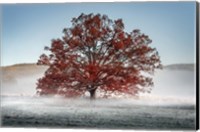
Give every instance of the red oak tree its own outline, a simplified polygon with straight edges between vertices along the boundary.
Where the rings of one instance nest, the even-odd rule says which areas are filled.
[[[124,25],[122,19],[119,19],[114,21],[110,19],[105,15],[95,14],[82,14],[78,17],[72,19],[72,27],[63,29],[64,35],[61,39],[52,40],[52,43],[50,47],[45,47],[46,50],[51,52],[48,54],[42,54],[37,64],[40,65],[47,65],[48,67],[44,76],[38,80],[37,87],[37,91],[40,95],[59,94],[68,97],[72,97],[84,95],[87,90],[90,94],[90,98],[95,98],[95,93],[97,89],[106,96],[114,94],[125,94],[136,95],[141,92],[150,92],[153,84],[152,77],[144,73],[153,74],[156,68],[161,68],[160,58],[156,49],[149,46],[152,41],[147,35],[141,33],[140,30],[134,30],[130,33],[124,32]]]

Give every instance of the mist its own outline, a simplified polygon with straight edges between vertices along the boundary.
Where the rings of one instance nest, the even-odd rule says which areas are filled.
[[[195,71],[191,69],[172,69],[166,68],[162,70],[157,70],[153,76],[154,86],[152,89],[151,93],[146,94],[141,94],[140,93],[139,98],[132,98],[134,101],[146,104],[170,104],[170,101],[172,104],[185,103],[189,103],[194,104],[195,102],[196,95],[195,80]],[[36,84],[38,79],[42,77],[44,72],[46,69],[39,70],[37,69],[30,73],[24,74],[20,73],[15,75],[12,80],[16,80],[14,81],[8,80],[7,78],[7,81],[2,81],[1,95],[4,96],[37,96],[36,93]],[[87,99],[88,98],[87,94],[85,94]],[[5,77],[7,76],[3,76],[3,78]],[[98,93],[97,96],[98,98]]]
[[[146,94],[141,94],[137,97],[132,97],[124,98],[114,97],[106,99],[97,97],[95,100],[90,100],[89,96],[86,92],[85,96],[77,98],[66,98],[58,96],[45,96],[41,97],[36,94],[36,87],[37,79],[41,78],[46,68],[41,69],[39,67],[23,65],[22,69],[20,65],[16,68],[12,67],[9,69],[3,70],[1,93],[1,106],[2,124],[3,126],[24,127],[46,127],[83,128],[93,128],[126,129],[182,129],[195,129],[195,95],[196,91],[195,86],[195,70],[188,68],[166,68],[156,71],[153,78],[154,80],[154,86],[152,89],[151,93]]]

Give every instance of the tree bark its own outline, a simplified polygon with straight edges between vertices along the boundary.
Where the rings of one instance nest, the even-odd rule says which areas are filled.
[[[89,91],[90,95],[90,99],[92,100],[95,99],[95,95],[96,89],[93,89]]]

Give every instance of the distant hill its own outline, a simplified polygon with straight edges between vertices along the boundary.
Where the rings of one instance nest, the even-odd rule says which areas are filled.
[[[3,72],[3,73],[10,72],[13,76],[13,74],[16,75],[14,74],[23,75],[21,76],[25,75],[33,73],[31,74],[33,74],[39,71],[43,72],[43,71],[48,68],[45,66],[39,66],[34,63],[24,63],[20,64],[17,64],[9,66],[5,66],[1,67]],[[170,65],[166,65],[162,68],[169,70],[194,70],[195,68],[195,64],[172,64]]]
[[[193,97],[195,92],[194,89],[195,84],[194,83],[195,78],[194,77],[194,72],[195,65],[193,64],[175,64],[171,65],[163,66],[163,70],[158,70],[155,75],[154,78],[154,87],[151,93],[151,95],[167,96],[182,96],[186,97],[190,96]],[[2,82],[1,89],[1,94],[4,95],[35,95],[36,91],[36,84],[38,79],[44,76],[44,73],[47,68],[46,66],[39,66],[35,64],[15,64],[17,65],[7,66],[1,67],[1,78]]]
[[[39,66],[33,63],[25,63],[23,64],[19,64],[8,66],[1,67],[3,74],[7,74],[9,71],[9,74],[23,76],[29,74],[34,74],[38,72],[42,72],[46,69],[48,68],[45,66]]]
[[[24,63],[22,64],[17,64],[9,66],[5,66],[1,67],[2,79],[3,83],[6,82],[12,83],[16,82],[16,78],[21,77],[32,76],[38,74],[44,73],[47,68],[46,66],[39,66],[33,63]]]
[[[39,74],[43,74],[47,68],[46,66],[39,66],[34,63],[25,63],[21,64],[17,64],[9,66],[5,66],[1,67],[2,73],[2,79],[3,83],[6,82],[15,82],[16,80],[16,78],[21,77],[31,76]],[[164,70],[180,70],[193,71],[195,67],[195,65],[193,64],[174,64],[170,65],[164,66]]]
[[[170,64],[172,65],[168,65],[164,66],[164,69],[169,70],[183,70],[190,71],[194,71],[196,66],[195,64]]]

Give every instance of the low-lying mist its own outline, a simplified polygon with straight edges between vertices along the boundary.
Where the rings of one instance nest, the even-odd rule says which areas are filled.
[[[125,104],[129,103],[150,105],[156,105],[183,104],[195,104],[195,95],[196,91],[195,84],[195,74],[194,70],[188,69],[179,70],[178,68],[174,69],[165,69],[157,71],[154,75],[154,86],[152,89],[151,93],[147,94],[140,94],[139,98],[129,98],[121,99],[123,98],[118,99],[116,98],[110,99],[106,99],[106,104],[110,105],[119,104]],[[4,81],[2,82],[1,95],[5,97],[6,96],[18,96],[22,97],[26,96],[30,97],[39,98],[36,94],[36,85],[37,79],[38,79],[43,76],[45,69],[35,69],[35,72],[33,69],[31,73],[29,72],[25,72],[28,74],[17,74],[13,75],[13,77],[15,81]],[[80,104],[90,102],[87,96],[84,99],[84,97],[80,99],[72,99],[75,101]],[[57,99],[50,100],[52,99],[49,97],[47,98],[40,98],[46,102],[49,98],[49,102],[55,103]],[[104,99],[97,98],[95,102],[96,103],[100,103],[102,102],[105,106]],[[65,100],[65,101],[70,100],[70,102],[74,102],[70,99]],[[21,102],[25,101],[22,98]],[[4,80],[6,76],[3,76]],[[71,103],[72,106],[75,103]],[[59,101],[61,100],[59,97]],[[9,74],[9,72],[6,73]],[[114,102],[112,101],[115,100]]]

